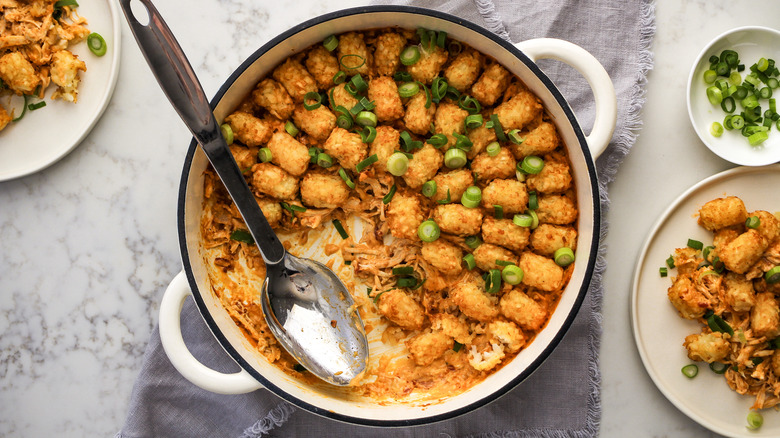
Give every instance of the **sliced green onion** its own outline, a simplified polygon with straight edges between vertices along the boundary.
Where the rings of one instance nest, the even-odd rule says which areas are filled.
[[[530,227],[532,230],[537,228],[539,224],[539,219],[537,213],[533,210],[529,210],[528,214],[531,216],[532,220],[531,226]]]
[[[759,227],[760,225],[760,218],[757,216],[751,216],[746,219],[745,226],[748,228],[755,229]]]
[[[365,58],[359,55],[355,54],[348,54],[343,56],[339,60],[340,65],[344,68],[352,70],[357,69],[363,66],[366,62]],[[350,66],[346,64],[348,62],[352,64],[354,62],[350,61],[355,57],[357,65]]]
[[[376,128],[369,126],[365,126],[361,132],[360,130],[361,141],[365,143],[372,143],[376,139],[377,133]]]
[[[407,82],[398,87],[398,90],[400,97],[405,98],[411,97],[419,93],[420,89],[419,85],[414,82]]]
[[[476,266],[476,262],[474,257],[473,254],[466,254],[462,259],[466,264],[468,270],[473,270]]]
[[[426,197],[430,198],[436,194],[437,190],[437,185],[436,181],[432,180],[428,180],[430,181],[425,182],[422,187],[422,194]]]
[[[515,144],[521,144],[524,140],[520,135],[520,130],[518,129],[512,129],[507,135],[510,141]]]
[[[12,120],[12,122],[16,122],[22,119],[24,116],[27,110],[27,102],[28,98],[27,94],[22,96],[24,102],[22,106],[22,111],[20,115]]]
[[[729,113],[729,114],[734,112],[736,108],[736,104],[735,99],[731,96],[727,96],[729,97],[724,98],[722,102],[721,103],[721,107],[724,112]]]
[[[528,193],[529,197],[528,208],[531,210],[537,210],[538,208],[538,196],[536,192],[537,191],[531,191]]]
[[[722,136],[724,129],[722,125],[718,122],[714,122],[711,124],[710,131],[711,135],[712,135],[717,138]]]
[[[556,264],[562,267],[566,267],[575,261],[575,257],[574,253],[571,248],[565,247],[561,247],[555,251],[553,257]]]
[[[87,45],[90,51],[95,55],[99,57],[104,56],[107,50],[107,46],[105,41],[103,37],[98,33],[92,32],[87,37]]]
[[[323,152],[324,153],[319,153],[317,156],[317,165],[324,168],[328,168],[332,166],[333,164],[333,160],[328,154]]]
[[[419,49],[415,46],[409,46],[402,51],[400,55],[400,60],[403,65],[408,66],[412,65],[419,61],[420,57],[420,53]]]
[[[485,287],[487,293],[492,294],[496,294],[500,290],[501,284],[501,271],[497,269],[490,269],[487,274],[487,278]]]
[[[383,198],[383,204],[388,204],[392,199],[397,189],[396,184],[393,184],[388,192]]]
[[[285,130],[290,136],[295,137],[301,132],[299,130],[292,121],[287,121],[285,124],[284,128]]]
[[[234,134],[229,124],[225,123],[220,126],[221,132],[225,140],[227,145],[231,145],[234,141]]]
[[[473,114],[466,117],[464,122],[466,129],[474,129],[482,126],[483,122],[483,118],[481,114]]]
[[[715,105],[719,105],[723,98],[721,90],[717,86],[713,86],[707,87],[706,92],[709,100],[711,104]]]
[[[255,243],[255,242],[251,234],[248,230],[241,229],[237,229],[230,233],[230,239],[245,243],[251,245]]]
[[[486,151],[488,155],[489,156],[494,157],[498,155],[501,149],[500,144],[497,142],[492,142],[486,146]]]
[[[398,71],[400,72],[396,72],[393,76],[393,79],[398,82],[408,82],[413,80],[413,79],[410,73],[403,71]]]
[[[412,139],[411,134],[407,131],[402,131],[400,134],[400,138],[402,142],[402,145],[405,151],[408,152],[412,150],[422,148],[423,144],[421,141],[416,141]]]
[[[728,369],[728,365],[718,362],[713,362],[709,364],[709,368],[714,372],[717,374],[724,374]]]
[[[760,131],[753,134],[752,134],[748,137],[748,141],[751,146],[756,146],[762,143],[766,140],[768,139],[768,133],[765,131]]]
[[[334,76],[332,80],[334,84],[338,85],[339,84],[344,83],[346,80],[346,76],[347,76],[345,72],[341,70],[339,70]]]
[[[448,140],[445,134],[435,134],[425,142],[429,144],[430,144],[436,148],[438,149],[439,148],[447,144]]]
[[[504,218],[504,214],[503,207],[500,205],[493,205],[494,211],[494,215],[495,219],[499,219],[499,220]]]
[[[496,114],[492,114],[491,117],[492,126],[497,137],[500,142],[506,142],[507,140],[506,134],[504,133],[503,128]]]
[[[369,101],[367,97],[362,97],[359,102],[366,111],[370,111],[374,109],[376,105],[374,101]]]
[[[717,72],[711,69],[709,69],[704,72],[703,77],[704,81],[708,84],[712,84],[717,78]]]
[[[369,111],[362,111],[355,117],[355,122],[362,126],[368,126],[375,127],[377,124],[377,116],[373,113]]]
[[[659,273],[661,277],[667,277],[668,273],[668,271],[666,267],[663,267],[659,268]]]
[[[392,274],[396,276],[406,276],[413,275],[414,273],[414,268],[411,266],[399,266],[401,267],[396,267],[392,269]]]
[[[527,214],[518,214],[514,215],[513,220],[514,224],[521,227],[526,228],[530,228],[533,222],[533,219],[531,215],[526,213]]]
[[[444,163],[447,168],[454,169],[461,168],[466,165],[467,161],[467,156],[465,151],[461,149],[457,148],[449,148],[445,154],[445,158]]]
[[[773,284],[780,282],[780,266],[775,266],[765,273],[764,278],[766,282],[766,283]]]
[[[461,198],[461,204],[465,207],[470,208],[474,208],[478,207],[482,199],[482,195],[480,187],[475,186],[471,186],[466,189]]]
[[[448,188],[447,193],[447,197],[444,199],[435,201],[439,204],[449,204],[451,201],[450,189]]]
[[[474,98],[466,95],[462,95],[460,99],[458,100],[458,104],[460,108],[466,110],[470,114],[478,114],[482,108],[480,103]]]
[[[309,92],[304,95],[303,107],[307,110],[313,110],[319,108],[321,105],[322,100],[322,96],[317,92]]]
[[[341,223],[339,219],[334,219],[333,218],[332,223],[341,237],[342,239],[346,239],[350,236],[349,235]]]
[[[344,168],[340,168],[338,174],[350,189],[354,189],[355,188],[355,184],[347,173]]]
[[[473,146],[473,142],[466,136],[453,131],[452,135],[456,138],[456,141],[454,147],[463,150],[467,152],[470,151]]]
[[[471,250],[475,249],[482,244],[482,241],[480,237],[475,235],[476,236],[469,236],[465,238],[464,242]]]
[[[690,364],[683,366],[681,370],[682,374],[689,378],[693,378],[697,376],[698,372],[698,366],[695,364]]]
[[[27,105],[29,110],[32,111],[34,111],[41,108],[46,106],[46,102],[44,101],[39,101],[39,102]]]
[[[730,123],[733,129],[737,129],[737,130],[741,129],[745,126],[745,122],[743,117],[739,115],[736,115],[731,118]]]
[[[308,149],[308,153],[310,157],[310,163],[315,164],[317,163],[318,155],[322,152],[319,148],[315,147],[311,147]]]
[[[433,219],[429,219],[422,222],[418,228],[418,237],[424,242],[432,242],[436,240],[440,237],[441,232],[439,227]]]
[[[699,241],[692,239],[688,239],[687,244],[687,246],[693,249],[698,250],[702,250],[703,248],[703,243]]]
[[[524,157],[520,165],[520,169],[528,174],[537,174],[541,172],[544,166],[544,161],[540,157],[532,155]]]
[[[444,48],[446,43],[447,33],[443,31],[438,31],[437,36],[436,43],[438,47]]]
[[[261,148],[258,152],[258,158],[261,162],[265,163],[271,161],[273,156],[272,152],[269,148],[265,147]]]
[[[760,428],[763,424],[763,416],[757,411],[750,411],[746,418],[747,424],[747,428],[752,430],[756,430]]]
[[[445,97],[448,87],[446,79],[437,76],[433,80],[430,87],[433,101],[437,103],[441,101]]]
[[[408,168],[409,160],[403,153],[397,152],[391,155],[388,159],[386,165],[388,170],[392,175],[397,176],[401,176],[405,174]]]
[[[503,268],[501,272],[501,276],[504,282],[511,285],[516,285],[521,283],[524,276],[524,272],[518,265],[511,264]]]
[[[733,336],[734,332],[732,327],[718,315],[712,313],[707,319],[708,325],[712,331],[716,332],[727,333]]]
[[[339,43],[338,38],[334,35],[329,35],[329,36],[325,38],[323,42],[323,47],[324,45],[325,49],[331,52],[337,48]]]
[[[357,172],[361,172],[366,168],[372,164],[378,161],[378,157],[377,154],[374,154],[363,160],[356,165],[356,168]]]

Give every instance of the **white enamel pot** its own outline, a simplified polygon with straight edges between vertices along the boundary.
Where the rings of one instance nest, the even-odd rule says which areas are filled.
[[[594,160],[607,146],[614,130],[617,109],[614,87],[605,70],[594,57],[581,48],[565,41],[550,39],[536,39],[513,45],[484,29],[457,17],[427,9],[392,6],[378,6],[349,9],[321,16],[296,26],[261,47],[232,74],[211,102],[217,121],[223,120],[271,69],[289,56],[323,40],[326,36],[348,31],[402,26],[414,29],[419,27],[446,31],[448,35],[494,58],[516,75],[541,99],[567,146],[572,168],[580,214],[578,224],[579,236],[574,273],[550,321],[533,342],[509,363],[469,390],[435,403],[412,402],[400,404],[379,405],[370,400],[347,396],[344,390],[326,385],[306,385],[270,364],[254,350],[212,292],[201,248],[200,217],[203,194],[203,173],[209,161],[193,141],[190,146],[184,165],[179,197],[178,226],[184,271],[173,280],[165,293],[161,304],[159,323],[163,346],[172,363],[181,374],[197,386],[216,393],[237,394],[265,388],[299,407],[336,420],[373,426],[407,426],[443,420],[471,411],[496,399],[523,381],[549,356],[573,321],[587,292],[595,265],[599,236],[600,217],[598,185]],[[189,294],[193,297],[206,323],[227,354],[243,368],[236,374],[222,374],[201,364],[189,352],[182,338],[179,312]],[[585,136],[568,104],[553,84],[534,62],[544,58],[557,59],[572,66],[586,78],[594,94],[596,115],[591,135]]]

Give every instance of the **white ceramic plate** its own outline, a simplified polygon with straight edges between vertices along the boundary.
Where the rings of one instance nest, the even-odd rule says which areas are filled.
[[[681,373],[682,366],[692,363],[682,345],[686,335],[701,332],[699,322],[681,319],[667,297],[667,291],[676,272],[671,269],[668,277],[662,278],[658,272],[675,248],[684,247],[689,237],[708,244],[712,242],[712,233],[697,225],[696,213],[705,202],[720,197],[731,195],[742,197],[748,210],[780,211],[780,200],[775,191],[780,185],[780,164],[761,167],[741,167],[729,170],[703,180],[685,192],[667,209],[654,226],[639,257],[633,281],[630,310],[635,341],[646,370],[659,389],[677,408],[704,427],[721,434],[736,437],[780,437],[780,413],[772,409],[763,410],[764,426],[755,432],[746,428],[746,417],[755,399],[751,396],[740,396],[729,388],[723,376],[712,373],[706,363],[697,363],[700,373],[693,379],[689,379]]]
[[[696,133],[709,149],[722,158],[736,164],[750,166],[760,166],[780,162],[780,132],[773,122],[768,140],[755,147],[751,147],[744,136],[737,130],[725,131],[721,137],[717,138],[710,133],[710,126],[716,121],[722,124],[726,114],[719,105],[711,105],[706,94],[707,85],[703,79],[703,74],[709,67],[709,56],[720,55],[723,50],[730,49],[737,51],[741,62],[746,65],[746,69],[742,74],[743,78],[749,71],[749,67],[762,57],[774,59],[780,63],[780,32],[766,27],[751,26],[733,29],[717,37],[704,48],[693,65],[688,81],[687,96],[688,113]],[[768,108],[768,101],[761,99],[762,112]],[[780,98],[780,89],[775,89],[773,97]],[[737,114],[742,107],[737,103]]]
[[[21,177],[43,169],[60,159],[75,148],[87,135],[100,117],[108,104],[114,89],[118,74],[121,42],[118,6],[114,0],[91,0],[80,2],[77,12],[87,19],[90,31],[99,33],[105,39],[108,49],[104,57],[97,57],[90,52],[85,41],[73,46],[72,51],[86,63],[87,71],[81,73],[78,102],[74,104],[60,100],[53,101],[49,98],[54,89],[51,85],[46,94],[46,106],[36,111],[28,111],[19,122],[9,124],[0,134],[0,181]],[[8,102],[3,98],[4,105]]]

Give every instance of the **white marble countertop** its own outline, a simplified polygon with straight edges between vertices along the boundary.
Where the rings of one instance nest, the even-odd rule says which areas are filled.
[[[141,364],[147,338],[156,321],[159,302],[165,286],[181,268],[176,231],[176,198],[183,157],[191,137],[157,86],[127,27],[123,24],[121,71],[113,100],[97,126],[76,150],[50,168],[28,177],[0,183],[0,411],[0,436],[112,436],[124,421],[131,388]],[[642,243],[654,222],[670,202],[693,183],[733,166],[713,155],[699,141],[689,123],[685,106],[685,83],[694,57],[713,37],[730,28],[745,25],[777,26],[780,2],[692,1],[660,0],[656,6],[657,31],[653,46],[655,69],[650,73],[639,138],[609,189],[611,200],[601,361],[603,378],[601,435],[609,437],[635,436],[716,437],[686,417],[662,396],[645,373],[633,342],[628,309],[632,272]],[[335,9],[363,4],[355,0],[302,0],[280,12],[271,1],[229,0],[181,8],[182,2],[156,2],[190,58],[209,97],[237,65],[261,44],[296,23]],[[664,178],[658,161],[683,169],[672,178]]]

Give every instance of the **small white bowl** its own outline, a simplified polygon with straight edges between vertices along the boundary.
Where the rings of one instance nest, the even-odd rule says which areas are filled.
[[[722,158],[738,165],[753,166],[767,165],[780,161],[780,135],[775,122],[771,127],[768,139],[758,146],[752,147],[739,130],[724,130],[723,135],[717,139],[709,132],[713,122],[723,123],[726,113],[717,105],[711,105],[706,94],[707,85],[703,79],[703,73],[710,67],[709,58],[713,55],[719,56],[724,49],[733,49],[739,54],[740,62],[746,65],[746,70],[742,72],[743,78],[749,71],[749,67],[762,57],[771,58],[780,64],[780,31],[766,27],[748,26],[730,30],[718,36],[704,48],[693,65],[688,81],[687,92],[687,104],[689,116],[697,135],[711,151]],[[768,109],[768,101],[761,99],[762,112]],[[780,100],[780,88],[773,90],[773,97]],[[734,114],[738,114],[741,107],[738,102]]]

